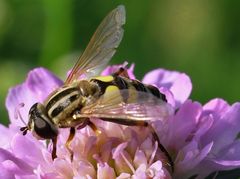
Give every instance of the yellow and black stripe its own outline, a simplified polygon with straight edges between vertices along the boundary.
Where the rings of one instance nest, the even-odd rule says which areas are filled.
[[[137,91],[143,92],[150,93],[158,98],[163,100],[163,101],[167,102],[166,97],[165,95],[161,93],[157,87],[150,85],[148,85],[144,84],[137,80],[133,80],[123,77],[119,76],[115,75],[117,76],[102,76],[91,79],[90,81],[95,83],[99,86],[100,90],[100,95],[105,94],[106,90],[110,87],[114,86],[118,88],[119,90],[128,89],[133,89]],[[129,95],[130,96],[133,94]]]

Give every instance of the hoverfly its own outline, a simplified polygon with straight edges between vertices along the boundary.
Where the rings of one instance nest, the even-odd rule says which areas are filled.
[[[106,67],[111,58],[114,54],[122,39],[124,31],[122,27],[125,23],[125,10],[124,6],[120,5],[106,16],[93,35],[89,43],[68,76],[63,86],[52,92],[44,102],[43,104],[39,103],[35,103],[29,110],[29,120],[27,126],[20,128],[24,136],[28,130],[32,131],[34,135],[41,139],[49,139],[53,142],[52,159],[56,158],[56,147],[58,132],[58,128],[70,128],[70,133],[65,145],[71,155],[71,159],[73,159],[73,153],[70,147],[70,143],[74,137],[76,128],[82,128],[88,125],[97,133],[99,131],[90,118],[96,118],[102,120],[130,126],[142,126],[149,127],[162,152],[166,155],[169,164],[173,171],[173,161],[165,148],[161,144],[156,133],[149,122],[156,119],[162,119],[169,114],[169,109],[166,100],[165,95],[161,93],[156,87],[144,84],[137,80],[130,79],[125,68],[123,67],[113,74],[109,76],[99,76],[102,69]],[[80,81],[79,77],[83,77]]]

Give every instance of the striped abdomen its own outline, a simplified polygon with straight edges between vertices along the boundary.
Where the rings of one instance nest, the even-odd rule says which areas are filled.
[[[106,76],[102,77],[98,77],[91,80],[93,82],[97,83],[97,84],[100,88],[101,94],[104,94],[107,88],[111,86],[115,86],[121,90],[124,89],[134,89],[137,91],[143,92],[150,93],[166,102],[167,102],[165,95],[160,92],[157,87],[151,86],[153,85],[148,85],[144,84],[137,80],[133,80],[119,76]]]

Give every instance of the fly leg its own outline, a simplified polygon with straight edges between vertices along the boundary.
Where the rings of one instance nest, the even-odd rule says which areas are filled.
[[[55,160],[53,159],[57,158],[56,152],[57,146],[56,147],[57,143],[57,138],[58,137],[52,139],[53,146],[52,153],[52,159]]]
[[[167,160],[166,164],[171,167],[172,172],[174,172],[174,163],[170,155],[163,145],[160,143],[160,140],[156,132],[152,126],[152,125],[149,124],[148,126],[152,134],[155,141],[157,141],[158,145],[158,146],[160,149],[165,155],[168,161]]]
[[[124,77],[130,79],[127,71],[124,67],[121,67],[118,69],[119,70],[114,73],[113,72],[113,76],[119,76]]]
[[[90,119],[85,119],[83,123],[81,125],[77,127],[77,129],[81,129],[85,127],[87,125],[94,131],[97,136],[101,134],[101,132],[96,126],[93,122],[90,121]]]
[[[96,136],[100,135],[101,133],[101,131],[97,128],[95,124],[89,120],[87,125],[90,127],[91,127],[91,129],[95,132]]]
[[[70,128],[70,132],[67,140],[65,144],[65,146],[69,152],[70,154],[70,158],[72,162],[73,160],[73,152],[70,147],[71,142],[73,139],[75,135],[75,129],[76,128],[72,127]]]

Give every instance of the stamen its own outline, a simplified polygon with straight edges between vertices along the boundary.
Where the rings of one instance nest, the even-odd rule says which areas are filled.
[[[104,163],[99,155],[100,154],[94,154],[93,157],[99,164],[101,167],[104,167]]]
[[[26,122],[24,121],[20,112],[20,108],[22,108],[26,105],[23,103],[19,103],[17,107],[15,108],[14,115],[15,120],[16,119],[20,118],[20,119],[25,126],[27,126]]]
[[[152,164],[156,154],[158,147],[158,143],[156,140],[154,147],[154,149],[150,158],[149,163],[148,165],[151,166],[151,164]]]
[[[120,154],[123,158],[126,163],[132,172],[133,173],[135,173],[135,170],[131,163],[129,162],[123,153],[122,151]]]
[[[155,175],[153,169],[147,169],[146,173],[149,178],[153,178]]]

